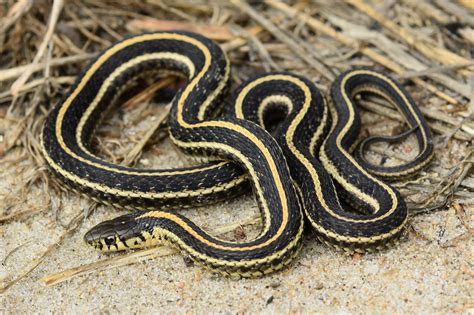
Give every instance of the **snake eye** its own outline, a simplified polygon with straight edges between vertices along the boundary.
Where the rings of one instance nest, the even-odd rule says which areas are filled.
[[[113,236],[109,236],[104,239],[105,244],[109,246],[115,244],[115,237]]]

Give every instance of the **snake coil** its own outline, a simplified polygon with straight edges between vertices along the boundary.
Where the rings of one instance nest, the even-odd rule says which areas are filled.
[[[227,57],[217,44],[198,34],[177,31],[143,34],[125,39],[102,52],[81,74],[65,98],[49,114],[42,133],[42,150],[50,169],[70,188],[104,204],[138,211],[99,224],[85,235],[86,242],[99,249],[109,251],[150,246],[160,242],[171,243],[185,251],[196,261],[210,269],[226,275],[249,277],[260,276],[280,269],[291,262],[300,248],[305,214],[320,239],[332,246],[348,251],[369,251],[387,246],[401,233],[407,219],[407,208],[399,192],[372,174],[390,178],[412,174],[426,164],[433,155],[430,130],[414,102],[401,86],[385,75],[369,69],[357,69],[343,72],[332,85],[329,105],[312,82],[300,76],[285,72],[264,74],[242,84],[228,100],[224,116],[217,116],[229,85],[230,67]],[[150,68],[161,75],[177,73],[187,78],[187,84],[180,89],[173,100],[168,124],[172,141],[188,154],[209,158],[214,161],[199,166],[177,169],[137,169],[113,164],[94,155],[90,142],[96,125],[129,81],[149,73]],[[357,139],[360,128],[360,119],[353,100],[355,95],[366,92],[378,94],[397,107],[413,130],[420,146],[420,153],[413,162],[390,168],[375,166],[362,159],[353,158],[349,152]],[[262,232],[253,240],[242,242],[230,242],[213,236],[173,209],[193,205],[201,205],[237,196],[246,190],[247,180],[251,181],[263,220]],[[341,189],[356,212],[346,210],[341,206],[333,179]],[[276,128],[272,135],[263,128]]]

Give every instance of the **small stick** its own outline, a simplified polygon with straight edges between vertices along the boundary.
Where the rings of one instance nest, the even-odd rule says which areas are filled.
[[[0,82],[13,79],[18,77],[27,72],[31,72],[31,74],[40,71],[45,67],[46,63],[34,63],[34,62],[27,65],[18,66],[10,69],[0,70]],[[92,58],[97,54],[81,54],[77,55],[59,58],[51,59],[48,64],[49,67],[55,67],[73,63],[81,62]]]
[[[12,286],[27,276],[40,265],[51,252],[59,247],[65,239],[77,229],[80,225],[84,218],[84,213],[82,210],[70,221],[68,229],[62,234],[58,241],[50,245],[44,253],[40,257],[34,260],[32,266],[30,267],[24,272],[16,278],[11,281],[0,287],[0,294],[5,292],[7,290]]]
[[[315,68],[319,73],[331,81],[334,80],[335,76],[333,72],[328,67],[318,60],[311,56],[311,54],[304,50],[297,42],[287,35],[282,32],[278,27],[269,20],[264,17],[255,10],[249,5],[245,2],[241,0],[230,0],[233,4],[241,9],[266,29],[274,36],[281,41],[288,45],[299,57],[305,61],[311,66]]]
[[[335,39],[340,42],[359,51],[377,63],[385,67],[398,74],[401,74],[406,72],[404,68],[398,64],[375,51],[367,47],[361,47],[356,40],[343,34],[342,33],[312,17],[307,14],[300,12],[296,9],[278,0],[266,0],[265,3],[287,15],[288,16],[305,20],[308,25],[315,30]],[[417,84],[427,89],[441,98],[454,105],[460,105],[460,102],[454,98],[439,90],[434,86],[418,78],[413,78],[412,81]]]
[[[463,68],[469,68],[473,66],[474,66],[474,62],[467,62],[469,63],[459,64],[454,64],[439,66],[432,67],[424,70],[418,71],[408,71],[405,73],[398,76],[399,78],[408,79],[419,77],[428,76],[435,73],[444,72],[452,70],[455,70]]]
[[[163,124],[166,120],[168,116],[170,107],[171,109],[171,104],[168,104],[165,109],[164,113],[161,114],[159,118],[154,121],[143,137],[140,140],[125,157],[122,163],[126,165],[131,165],[135,163],[142,152],[145,146],[149,140]]]
[[[60,283],[80,275],[85,275],[100,270],[106,270],[127,265],[141,261],[174,254],[178,250],[171,248],[161,246],[144,250],[131,252],[127,254],[106,259],[96,262],[68,269],[60,272],[47,275],[40,279],[45,286],[49,286]]]
[[[464,64],[471,61],[450,51],[441,47],[434,46],[418,37],[413,36],[408,30],[400,27],[390,19],[377,12],[374,8],[360,0],[345,0],[351,5],[363,13],[375,20],[394,34],[403,41],[431,60],[436,60],[446,65],[453,64]],[[458,71],[465,76],[469,75],[469,71]]]
[[[54,31],[58,18],[63,6],[63,0],[54,0],[51,13],[50,19],[45,37],[42,42],[33,60],[32,64],[34,65],[38,64],[43,57],[47,47],[53,35]],[[29,68],[11,85],[11,93],[15,98],[18,94],[20,89],[27,81],[33,72],[31,68]]]
[[[150,86],[141,92],[130,99],[122,105],[122,108],[126,109],[130,109],[150,98],[158,91],[166,86],[171,84],[172,83],[176,80],[176,77],[167,77]]]
[[[51,79],[47,78],[39,78],[41,79],[36,79],[29,82],[23,85],[18,91],[19,94],[27,92],[49,81]],[[54,79],[55,83],[60,84],[65,84],[72,85],[77,77],[69,76],[65,76],[63,77],[55,77]],[[11,90],[7,90],[2,93],[0,93],[0,100],[13,96]]]

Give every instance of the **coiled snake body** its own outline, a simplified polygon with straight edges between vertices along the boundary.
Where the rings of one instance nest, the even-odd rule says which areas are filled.
[[[215,43],[202,36],[187,32],[160,32],[140,35],[125,39],[106,50],[81,74],[65,99],[52,110],[45,124],[42,136],[43,153],[52,171],[70,187],[105,204],[139,211],[99,224],[86,234],[85,239],[88,244],[105,251],[144,247],[160,242],[169,242],[187,252],[193,259],[207,267],[222,274],[255,277],[281,269],[295,257],[300,247],[305,215],[321,239],[332,246],[348,251],[366,251],[385,247],[400,234],[407,220],[407,208],[399,193],[388,184],[374,176],[370,172],[387,177],[412,174],[431,159],[433,153],[430,132],[425,121],[409,95],[389,77],[369,69],[356,69],[341,74],[332,86],[330,107],[311,81],[292,73],[269,73],[250,80],[237,89],[226,104],[225,115],[217,116],[228,87],[230,67],[227,57]],[[98,158],[91,150],[90,141],[93,131],[103,114],[129,80],[147,74],[149,69],[159,69],[163,74],[174,73],[187,77],[187,83],[175,96],[168,121],[171,138],[175,144],[189,154],[206,157],[210,162],[199,166],[171,170],[137,169],[116,165]],[[354,95],[363,92],[377,93],[395,105],[405,117],[420,145],[420,152],[414,161],[397,167],[387,168],[374,166],[363,159],[356,159],[349,154],[359,134],[360,119],[353,103]],[[244,190],[248,178],[251,182],[263,219],[263,230],[254,240],[238,243],[223,240],[211,235],[184,216],[174,212],[172,208],[204,204],[236,196]],[[346,211],[340,204],[333,180],[344,190],[356,212]],[[275,127],[274,137],[261,127]],[[271,122],[276,116],[279,123]]]

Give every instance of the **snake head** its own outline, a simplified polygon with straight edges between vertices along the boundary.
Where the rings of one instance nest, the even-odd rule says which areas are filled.
[[[143,230],[135,219],[140,216],[140,213],[133,213],[114,218],[114,219],[102,222],[91,229],[84,235],[84,240],[86,244],[104,252],[108,252],[124,250],[131,248],[140,248],[146,246],[146,238]]]

